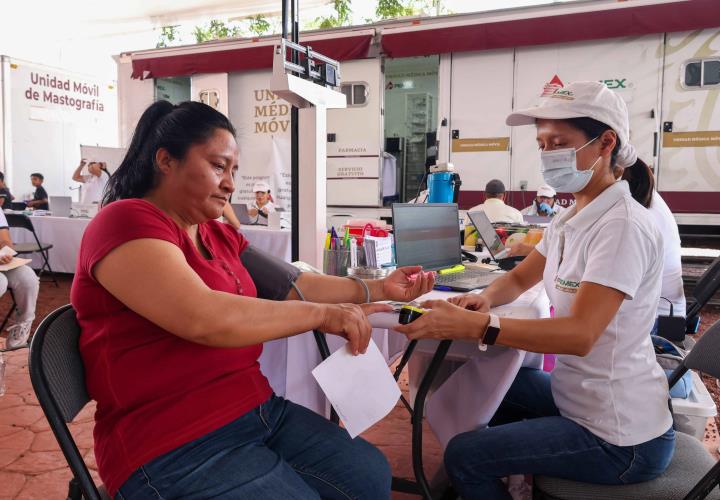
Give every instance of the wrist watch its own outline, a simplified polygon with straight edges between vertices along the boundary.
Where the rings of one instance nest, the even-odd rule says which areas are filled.
[[[479,350],[483,351],[487,350],[487,345],[494,345],[498,336],[500,332],[500,328],[499,317],[494,314],[489,314],[489,322],[487,327],[481,338],[478,343]]]

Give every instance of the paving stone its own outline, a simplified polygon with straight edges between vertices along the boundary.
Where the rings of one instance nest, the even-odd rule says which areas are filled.
[[[21,406],[23,407],[4,408],[0,409],[0,425],[11,425],[23,427],[28,427],[44,415],[39,407],[27,406]]]
[[[24,450],[10,449],[0,449],[0,472],[4,471],[9,470],[8,467],[13,463],[19,459],[24,452]]]
[[[35,475],[61,469],[67,469],[67,464],[63,455],[60,451],[45,451],[37,452],[27,451],[19,456],[14,462],[6,467],[5,470],[24,473],[28,475]]]
[[[30,430],[22,430],[18,433],[13,434],[0,438],[0,449],[11,449],[23,451],[29,450],[35,436]]]
[[[26,477],[27,481],[17,497],[18,500],[65,500],[67,496],[68,484],[72,476],[68,468]]]
[[[10,499],[15,498],[24,486],[26,482],[26,478],[24,474],[0,471],[0,499],[6,498]]]
[[[60,448],[52,431],[48,430],[43,432],[34,433],[34,439],[31,445],[30,450],[34,452],[45,451],[56,451]]]

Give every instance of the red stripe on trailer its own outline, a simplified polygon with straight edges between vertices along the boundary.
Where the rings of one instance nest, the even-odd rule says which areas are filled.
[[[172,56],[162,56],[136,59],[132,59],[132,78],[137,79],[172,77],[208,73],[226,73],[271,68],[273,57],[273,44],[268,45],[252,46],[228,50],[210,51]],[[307,43],[316,51],[326,56],[339,61],[367,58],[372,35],[358,35],[354,36],[315,40]]]
[[[383,51],[386,55],[393,58],[419,56],[453,52],[474,51],[612,38],[626,36],[636,36],[654,33],[674,32],[717,27],[720,23],[720,2],[716,0],[689,0],[689,1],[570,14],[474,24],[470,25],[408,31],[397,33],[383,33],[381,42]]]
[[[661,191],[661,195],[673,213],[714,214],[720,214],[720,193],[707,191],[698,192],[688,191]],[[507,198],[506,203],[520,210],[531,205],[535,196],[535,191],[507,191]],[[459,208],[466,210],[484,202],[485,198],[485,191],[461,191],[459,199]],[[559,200],[566,200],[565,206],[569,206],[569,202],[574,198],[571,194],[558,194]]]

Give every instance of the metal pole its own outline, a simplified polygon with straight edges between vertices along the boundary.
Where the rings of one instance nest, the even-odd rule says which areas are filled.
[[[291,141],[291,245],[291,250],[292,262],[299,261],[299,215],[299,174],[299,109],[292,105],[290,117]],[[299,37],[299,9],[298,0],[284,0],[283,5],[283,38],[287,38],[287,25],[289,20],[291,31],[291,41],[298,43]],[[292,49],[292,62],[297,64],[299,60],[297,52]],[[290,20],[287,19],[287,4],[290,3]]]

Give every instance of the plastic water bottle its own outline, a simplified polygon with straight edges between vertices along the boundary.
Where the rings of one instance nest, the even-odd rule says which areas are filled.
[[[5,393],[5,374],[6,362],[4,356],[2,352],[0,352],[0,396],[3,396]]]

